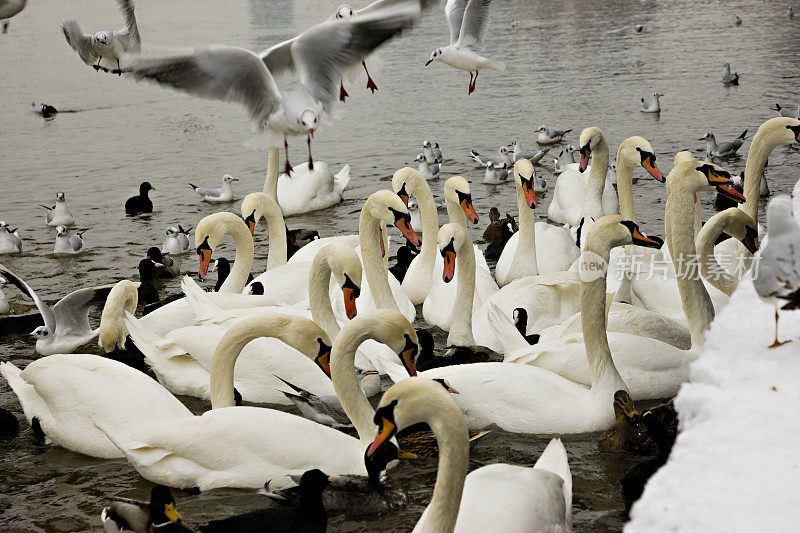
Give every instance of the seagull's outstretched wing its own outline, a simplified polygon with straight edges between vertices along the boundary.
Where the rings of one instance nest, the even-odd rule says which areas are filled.
[[[489,16],[491,0],[469,0],[466,7],[456,47],[459,48],[469,47],[478,50],[482,49],[489,24]]]
[[[299,36],[293,38],[277,44],[259,54],[259,56],[273,76],[287,75],[295,72],[295,66],[291,51],[292,46],[297,40]]]
[[[361,16],[373,14],[377,11],[390,7],[395,4],[404,2],[406,0],[376,0],[363,8],[356,11],[357,15]],[[426,10],[438,4],[439,0],[421,0],[419,2],[421,10]]]
[[[99,59],[99,55],[95,51],[91,44],[91,36],[87,34],[83,34],[76,20],[70,20],[62,23],[62,29],[68,43],[73,49],[77,51],[82,60],[87,64],[93,64]]]
[[[231,46],[215,45],[164,57],[138,58],[125,71],[139,80],[149,79],[196,96],[241,104],[246,108],[252,121],[260,128],[264,127],[267,119],[275,110],[280,103],[281,96],[272,76],[260,58],[251,51]]]
[[[122,43],[126,53],[136,53],[140,52],[140,37],[134,11],[134,3],[130,0],[119,0],[120,7],[125,17],[125,27],[113,33]]]
[[[467,6],[468,0],[448,0],[445,6],[445,16],[449,25],[451,39],[449,44],[454,45],[458,42],[464,15]]]
[[[385,9],[378,10],[367,16],[360,16],[324,22],[302,33],[291,46],[291,54],[299,74],[301,82],[326,110],[330,110],[337,98],[340,76],[351,67],[357,65],[376,48],[414,23],[420,13],[420,4],[418,0],[390,1]]]
[[[89,311],[92,306],[105,301],[114,283],[102,286],[79,289],[67,295],[54,305],[53,309],[56,325],[55,334],[58,336],[73,333],[77,334],[86,333],[91,331],[88,318]]]
[[[56,319],[53,310],[45,304],[27,283],[3,265],[0,265],[0,274],[24,293],[28,295],[35,303],[39,312],[42,316],[46,327],[54,332],[56,327]]]

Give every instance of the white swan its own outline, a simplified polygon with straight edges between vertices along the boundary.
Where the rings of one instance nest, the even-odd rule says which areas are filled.
[[[465,421],[455,402],[437,383],[424,379],[412,378],[392,386],[383,396],[375,415],[379,427],[377,436],[366,452],[365,460],[369,462],[397,431],[421,422],[427,423],[435,435],[439,449],[439,467],[431,501],[414,528],[417,533],[484,532],[488,531],[521,532],[570,531],[571,520],[572,482],[566,451],[560,439],[552,439],[533,468],[500,463],[484,466],[467,474],[469,459],[469,446]]]
[[[390,346],[413,371],[412,357],[416,350],[416,334],[410,324],[396,311],[378,310],[358,317],[344,327],[334,343],[331,355],[331,370],[336,392],[346,413],[359,433],[358,439],[298,416],[275,410],[255,407],[233,407],[233,395],[235,353],[218,353],[213,363],[211,388],[212,410],[198,416],[142,425],[131,431],[119,431],[111,421],[96,421],[98,425],[125,454],[129,461],[143,477],[153,482],[181,488],[194,487],[204,490],[222,487],[261,488],[266,481],[316,468],[336,474],[367,474],[362,454],[373,435],[373,410],[360,388],[355,373],[354,358],[357,347],[367,338],[373,338]]]
[[[614,422],[613,395],[618,390],[628,390],[612,359],[603,323],[606,278],[601,276],[582,283],[581,297],[588,311],[583,314],[584,325],[583,342],[577,340],[571,343],[579,348],[574,355],[574,364],[589,368],[591,388],[547,370],[530,365],[514,365],[507,363],[478,363],[457,365],[426,370],[418,375],[428,378],[444,378],[460,393],[454,398],[464,413],[470,429],[483,429],[494,424],[507,431],[530,433],[579,433],[604,430]],[[624,221],[618,216],[606,216],[594,225],[588,238],[587,249],[608,261],[610,248],[633,243],[633,232],[643,245],[647,240],[632,222]],[[404,379],[404,370],[398,363],[379,361],[394,382]],[[588,360],[588,365],[582,364],[579,358]],[[651,244],[661,244],[652,239]]]
[[[99,356],[87,354],[55,354],[36,360],[21,370],[11,363],[0,363],[0,372],[17,396],[29,423],[39,426],[49,441],[76,452],[100,458],[116,458],[125,456],[94,424],[98,417],[108,421],[121,430],[132,430],[143,423],[154,422],[170,423],[181,418],[193,418],[192,413],[176,398],[157,382],[145,374],[122,363]]]
[[[714,316],[714,309],[710,298],[696,272],[680,267],[677,258],[692,258],[696,255],[693,237],[692,217],[694,192],[716,185],[721,190],[731,190],[729,178],[709,164],[692,161],[688,161],[675,166],[667,178],[668,199],[665,222],[670,237],[668,244],[678,275],[677,282],[683,304],[683,313],[688,321],[691,338],[691,349],[684,350],[649,337],[616,332],[607,334],[615,362],[634,399],[666,398],[676,394],[680,384],[688,378],[689,363],[696,358],[703,345],[705,332]],[[584,350],[580,338],[572,334],[552,342],[540,343],[533,347],[524,347],[516,353],[507,353],[505,361],[534,364],[580,383],[587,384],[591,379],[591,369],[583,364],[579,354]],[[597,300],[587,300],[582,289],[582,320],[585,339],[587,323],[593,327],[605,329],[605,301],[598,296]],[[609,255],[591,248],[597,222],[590,231],[582,261],[584,265],[598,252],[602,260],[594,261],[602,267],[607,263]],[[654,245],[644,241],[642,245]],[[582,275],[587,275],[584,268]]]
[[[423,304],[423,317],[429,324],[437,326],[445,331],[449,331],[453,309],[457,296],[456,286],[460,273],[457,267],[453,279],[456,283],[445,283],[440,273],[444,265],[442,257],[438,253],[434,269],[431,289]],[[473,224],[478,223],[478,216],[473,205],[469,184],[462,176],[454,176],[445,181],[444,194],[450,223],[458,224],[466,230],[468,217]],[[478,308],[493,294],[499,289],[489,269],[482,252],[475,246],[475,279],[474,307]]]
[[[307,162],[294,167],[291,178],[285,174],[278,176],[278,163],[279,159],[278,148],[270,147],[268,154],[268,167],[263,192],[277,201],[286,217],[310,212],[327,208],[340,203],[343,197],[343,193],[350,180],[350,165],[345,165],[335,176],[330,170],[327,164],[321,161],[314,161],[313,170],[309,170]]]
[[[536,222],[535,210],[537,203],[534,187],[535,171],[529,160],[521,159],[515,163],[513,171],[516,187],[517,204],[519,212],[519,230],[508,240],[498,261],[495,270],[498,285],[502,287],[517,279],[542,273],[567,270],[578,257],[579,251],[568,229],[551,225],[544,222]],[[524,244],[519,246],[520,241]]]
[[[700,272],[709,283],[728,296],[732,295],[739,283],[739,279],[746,269],[742,269],[737,273],[727,272],[716,260],[713,253],[714,245],[717,239],[723,232],[741,242],[750,253],[754,254],[757,250],[758,233],[754,221],[742,209],[730,208],[720,212],[708,219],[697,236],[696,245],[698,256]]]
[[[411,194],[417,202],[422,220],[422,244],[419,254],[414,258],[409,266],[402,284],[403,289],[412,303],[416,305],[423,303],[431,288],[433,281],[433,273],[437,252],[435,237],[439,228],[437,207],[429,185],[425,179],[416,171],[409,167],[404,167],[393,174],[392,185],[395,192],[407,205]]]
[[[548,210],[548,218],[559,224],[578,225],[582,216],[590,216],[596,220],[605,215],[617,212],[618,202],[613,186],[607,179],[608,159],[608,144],[600,128],[590,127],[583,130],[580,137],[581,163],[571,164],[557,178],[552,200]],[[588,156],[593,155],[593,164],[588,168]],[[584,172],[589,169],[588,178]]]

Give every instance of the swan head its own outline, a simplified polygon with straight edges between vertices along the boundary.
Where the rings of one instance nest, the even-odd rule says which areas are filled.
[[[416,169],[405,167],[395,172],[392,179],[392,185],[394,192],[402,199],[407,208],[409,205],[410,195],[414,193],[421,182],[425,181]]]
[[[590,156],[593,150],[597,149],[605,139],[602,131],[596,127],[589,127],[584,129],[581,133],[579,141],[579,149],[581,157],[578,169],[581,173],[585,171],[588,166]]]
[[[446,181],[444,189],[445,193],[445,200],[449,202],[453,202],[461,206],[468,220],[474,224],[478,224],[479,218],[472,201],[469,182],[461,176],[453,176]]]
[[[592,252],[607,261],[611,249],[620,246],[632,244],[653,248],[660,248],[663,244],[663,240],[658,237],[652,237],[644,235],[635,222],[623,219],[620,215],[606,215],[595,222],[587,233],[585,251]]]
[[[742,210],[735,207],[731,207],[711,217],[720,217],[725,219],[723,230],[725,233],[738,240],[753,254],[758,250],[758,234],[755,223],[749,215]]]
[[[205,278],[210,262],[213,251],[225,235],[229,233],[233,234],[237,233],[241,234],[245,234],[249,233],[249,229],[243,220],[238,216],[229,212],[221,212],[206,216],[200,222],[195,229],[195,244],[197,247],[196,251],[200,260],[200,266],[198,275],[201,280]]]
[[[356,11],[352,7],[348,5],[340,5],[337,9],[335,13],[335,19],[341,19],[348,18],[356,15]]]
[[[56,197],[56,202],[65,202],[65,196],[64,192],[57,192]]]
[[[255,192],[249,194],[243,199],[240,207],[242,216],[252,236],[256,225],[261,218],[268,218],[280,215],[282,220],[282,210],[276,201],[268,195],[262,192]]]
[[[772,147],[792,144],[796,142],[800,143],[800,120],[794,118],[784,117],[775,117],[764,122],[759,128],[753,141],[755,145],[757,136],[763,143]]]
[[[442,57],[444,51],[442,48],[438,48],[434,50],[433,50],[430,56],[429,60],[426,61],[425,66],[427,66],[435,60],[436,60]]]
[[[312,136],[314,132],[318,127],[320,118],[319,113],[311,109],[304,109],[300,114],[297,119],[298,125],[305,130],[307,130]]]
[[[342,359],[336,356],[344,349],[343,344],[350,343],[354,337],[362,341],[372,339],[385,345],[398,356],[409,375],[416,376],[415,360],[419,350],[419,341],[415,330],[405,317],[399,311],[386,309],[372,309],[361,314],[343,326],[339,334],[334,341],[333,352],[333,364],[335,368]]]
[[[645,138],[638,136],[634,136],[626,139],[621,143],[617,156],[617,161],[622,161],[631,166],[639,164],[655,179],[660,182],[664,183],[666,178],[656,165],[656,156],[650,143]]]
[[[690,161],[695,161],[695,158],[691,151],[684,150],[677,153],[674,157],[674,167],[683,162]]]
[[[356,299],[360,296],[362,280],[362,264],[356,252],[348,245],[337,242],[324,246],[318,253],[316,257],[327,262],[328,267],[335,281],[341,288],[347,317],[351,320],[357,316]]]
[[[386,190],[381,190],[372,194],[368,199],[364,207],[373,218],[384,222],[387,226],[394,225],[403,235],[407,239],[417,247],[421,244],[420,238],[413,229],[411,225],[411,216],[409,211],[402,199],[392,191]]]
[[[223,177],[222,182],[225,184],[229,184],[235,181],[239,181],[239,179],[232,176],[226,173]]]
[[[537,207],[537,200],[534,188],[534,182],[536,177],[535,170],[531,162],[527,158],[522,158],[514,164],[514,174],[518,189],[522,191],[526,203],[529,208],[534,209]]]
[[[420,377],[414,377],[394,384],[385,392],[375,412],[374,421],[377,427],[376,437],[367,449],[364,460],[369,460],[390,443],[390,439],[400,430],[415,424],[427,422],[436,434],[448,433],[463,434],[465,441],[467,432],[465,420],[455,401],[440,382]]]
[[[444,283],[449,283],[454,277],[457,253],[463,253],[465,246],[471,246],[471,242],[468,235],[467,230],[458,224],[452,223],[448,223],[443,225],[440,229],[437,238],[442,256],[444,261],[443,276]]]
[[[733,188],[733,181],[729,173],[712,163],[695,161],[691,160],[680,163],[671,170],[667,178],[667,184],[668,192],[678,192],[684,194],[700,192],[714,186],[719,194],[738,203],[744,203],[745,197]]]

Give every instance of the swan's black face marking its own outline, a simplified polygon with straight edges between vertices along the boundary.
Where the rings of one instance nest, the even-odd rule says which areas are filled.
[[[468,220],[474,224],[477,224],[479,220],[479,217],[474,207],[472,200],[471,194],[462,192],[456,189],[455,191],[457,195],[459,203],[465,213]]]
[[[790,130],[794,133],[796,142],[800,142],[800,124],[792,126],[793,125],[787,125],[786,128]]]
[[[706,163],[695,168],[697,171],[703,173],[706,177],[709,184],[713,186],[724,185],[731,185],[733,182],[729,173],[723,170],[715,168],[713,165]]]
[[[660,248],[663,244],[663,239],[654,236],[650,237],[642,234],[637,224],[629,220],[623,220],[619,222],[626,227],[631,233],[633,243],[641,246],[653,248]]]
[[[581,156],[579,166],[579,172],[583,173],[588,166],[589,160],[591,153],[591,140],[579,149],[579,151]]]
[[[402,351],[398,355],[410,376],[416,376],[417,374],[416,367],[414,362],[418,353],[418,346],[411,338],[408,334],[405,334],[406,343]]]
[[[529,208],[534,209],[537,207],[538,203],[535,193],[533,179],[534,181],[535,171],[531,176],[527,178],[521,175],[519,176],[521,182],[523,194],[526,202]]]
[[[205,278],[210,262],[212,253],[212,249],[209,244],[208,241],[209,236],[207,235],[204,239],[200,246],[199,245],[196,251],[200,259],[200,266],[199,270],[198,275],[201,280]]]
[[[360,288],[352,280],[349,275],[345,274],[345,283],[342,285],[342,289],[345,308],[348,319],[352,320],[357,314],[356,300],[360,295]]]
[[[456,262],[456,252],[454,246],[454,240],[452,237],[450,241],[446,246],[442,248],[441,253],[444,261],[443,274],[443,281],[448,284],[454,277],[454,273]]]
[[[319,345],[318,356],[315,358],[315,362],[326,375],[331,379],[330,362],[331,346],[329,346],[320,338],[316,338]]]
[[[406,189],[406,187],[407,183],[405,181],[402,186],[397,192],[396,194],[402,199],[407,208],[409,205],[409,194]]]
[[[655,154],[637,147],[636,150],[640,153],[641,161],[641,165],[653,178],[662,183],[666,181],[666,178],[656,166],[656,158]]]
[[[256,210],[254,209],[252,213],[244,219],[245,222],[252,236],[254,234],[254,230],[256,225],[256,221],[255,216]]]
[[[375,413],[373,420],[378,427],[378,431],[375,438],[368,448],[365,454],[365,460],[370,458],[396,434],[397,428],[394,417],[394,410],[398,402],[397,400],[393,400],[388,404],[378,408]]]
[[[758,249],[757,238],[758,240],[758,234],[756,229],[748,225],[745,226],[746,232],[744,238],[740,240],[750,252],[754,254]]]
[[[411,217],[409,213],[403,213],[390,207],[389,210],[394,216],[395,220],[395,226],[400,230],[404,237],[410,241],[415,246],[419,246],[421,242],[418,236],[411,226]],[[382,238],[380,242],[383,242]]]

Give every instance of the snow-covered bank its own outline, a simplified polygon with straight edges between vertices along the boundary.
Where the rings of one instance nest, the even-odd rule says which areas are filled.
[[[680,432],[667,464],[651,478],[640,501],[634,505],[625,532],[682,531],[796,531],[800,520],[800,327],[800,311],[781,312],[780,339],[795,339],[777,349],[767,349],[774,336],[774,308],[757,297],[751,280],[743,279],[728,305],[718,314],[710,329],[703,354],[691,367],[690,382],[683,386],[675,402],[680,418]]]

